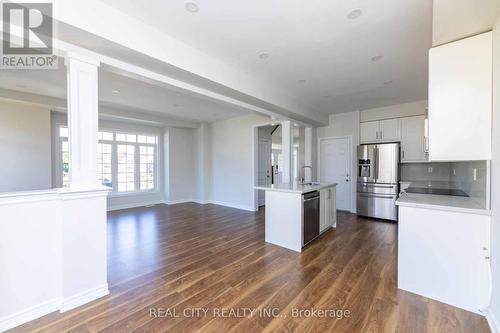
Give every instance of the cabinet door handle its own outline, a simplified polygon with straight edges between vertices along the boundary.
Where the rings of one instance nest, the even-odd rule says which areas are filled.
[[[383,139],[383,133],[384,132],[380,131],[380,139]]]
[[[404,160],[405,156],[405,152],[403,149],[402,153],[402,157]]]

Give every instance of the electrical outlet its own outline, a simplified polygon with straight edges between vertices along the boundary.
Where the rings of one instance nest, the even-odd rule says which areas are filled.
[[[473,177],[474,181],[477,181],[477,170],[475,167],[473,170]]]
[[[433,168],[434,167],[430,166],[428,168],[428,173],[432,173],[433,172]]]

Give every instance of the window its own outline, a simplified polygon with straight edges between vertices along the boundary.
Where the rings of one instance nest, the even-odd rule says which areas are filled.
[[[67,139],[61,142],[62,160],[62,183],[63,187],[67,187],[69,180],[69,143]]]
[[[66,187],[69,181],[69,152],[68,133],[68,129],[65,127],[60,127],[59,130],[60,141],[61,153],[61,158],[62,164],[61,168],[62,178],[62,187]]]
[[[140,146],[140,190],[149,190],[154,189],[155,179],[155,148],[150,146]]]
[[[130,133],[126,133],[119,131],[98,131],[98,148],[97,169],[98,177],[102,184],[111,188],[113,193],[130,193],[144,191],[154,191],[157,187],[157,148],[158,140],[157,136]],[[68,128],[62,125],[59,129],[59,138],[61,146],[61,159],[62,165],[61,172],[62,186],[65,187],[68,183],[69,152],[68,145]]]
[[[117,187],[118,192],[130,192],[135,190],[135,145],[125,145],[119,144],[117,147],[117,160],[118,170],[117,175],[118,189]]]
[[[98,177],[102,184],[105,186],[112,188],[112,144],[106,143],[98,143]]]

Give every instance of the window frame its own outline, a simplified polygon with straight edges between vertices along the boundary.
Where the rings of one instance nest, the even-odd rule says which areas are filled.
[[[100,132],[111,132],[113,135],[113,140],[98,139],[98,143],[111,144],[112,152],[112,185],[108,197],[122,197],[149,194],[160,194],[160,187],[159,170],[161,167],[160,163],[161,137],[160,133],[149,132],[142,130],[123,129],[107,127],[103,127],[98,130]],[[134,146],[134,191],[118,192],[118,157],[117,146],[120,144]],[[140,189],[140,146],[154,147],[154,189]],[[60,127],[69,127],[64,123],[56,123],[55,130],[55,134],[58,148],[55,155],[56,161],[56,171],[57,175],[56,184],[58,187],[62,187],[62,179],[63,175],[62,164],[62,142],[69,139],[60,136]],[[116,141],[116,133],[125,134],[136,135],[136,142]],[[137,135],[146,136],[152,136],[156,137],[156,144],[142,143],[137,142]]]

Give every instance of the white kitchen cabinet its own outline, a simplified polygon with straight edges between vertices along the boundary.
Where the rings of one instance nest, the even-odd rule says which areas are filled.
[[[324,189],[320,190],[320,233],[326,230],[330,227],[336,227],[336,188],[334,187]]]
[[[400,141],[400,120],[396,118],[395,119],[391,119],[376,121],[362,122],[360,125],[360,142],[363,143],[391,142]]]
[[[414,117],[401,118],[401,163],[416,162],[427,162],[427,155],[425,151],[425,116],[414,116]]]
[[[400,204],[399,209],[398,236],[398,288],[473,312],[478,313],[480,309],[486,307],[489,293],[488,286],[488,262],[485,258],[490,254],[486,249],[490,249],[490,216],[444,210],[402,206]]]
[[[362,122],[360,125],[360,139],[361,143],[369,143],[376,142],[378,141],[379,131],[379,121],[373,121],[369,122]]]
[[[388,119],[386,120],[382,120],[379,122],[380,130],[380,141],[391,141],[391,142],[400,140],[400,119]]]
[[[492,33],[488,32],[430,49],[429,57],[429,160],[434,161],[481,160],[491,160],[492,92]]]

